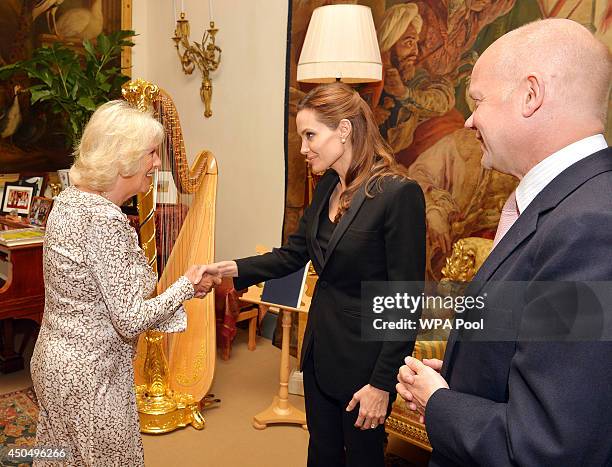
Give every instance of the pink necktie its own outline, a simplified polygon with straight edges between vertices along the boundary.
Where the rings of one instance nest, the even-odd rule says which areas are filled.
[[[517,207],[515,192],[512,192],[503,207],[501,212],[500,219],[494,239],[493,248],[496,246],[506,233],[511,227],[519,216],[518,205]]]

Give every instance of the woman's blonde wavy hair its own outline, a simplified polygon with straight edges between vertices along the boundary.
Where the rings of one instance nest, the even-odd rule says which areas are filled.
[[[128,177],[132,176],[138,171],[142,158],[151,147],[161,144],[164,136],[163,126],[149,113],[141,112],[124,101],[120,100],[114,100],[104,104],[97,109],[88,122],[78,145],[74,152],[75,160],[69,172],[71,182],[76,185],[80,185],[90,189],[103,192],[111,189],[119,176]]]
[[[353,157],[345,178],[346,188],[340,198],[339,209],[335,221],[336,223],[350,206],[351,201],[356,191],[365,184],[366,196],[372,198],[376,192],[381,192],[381,182],[384,177],[403,178],[408,179],[407,170],[396,161],[391,148],[381,135],[376,124],[372,110],[356,91],[347,85],[339,82],[318,86],[305,95],[298,105],[298,112],[305,109],[313,110],[318,121],[324,124],[332,130],[336,129],[343,118],[351,121],[352,131],[350,135]]]

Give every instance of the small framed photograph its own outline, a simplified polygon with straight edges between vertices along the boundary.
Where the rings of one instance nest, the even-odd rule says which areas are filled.
[[[53,203],[53,199],[49,198],[41,197],[36,196],[38,197],[34,197],[32,202],[29,215],[30,223],[37,226],[45,227],[49,213],[50,213]]]
[[[158,171],[157,178],[157,191],[156,204],[177,204],[177,189],[173,179],[172,173],[169,171]]]
[[[15,211],[19,214],[28,215],[30,211],[30,207],[34,194],[35,187],[31,186],[21,185],[17,183],[6,183],[4,189],[3,199],[0,212],[6,214],[10,214]]]
[[[58,176],[62,187],[62,190],[66,189],[67,187],[71,185],[70,180],[69,173],[69,169],[62,169],[57,171]]]
[[[32,184],[36,185],[36,192],[33,196],[40,196],[42,197],[47,185],[48,174],[44,173],[37,173],[21,172],[19,179],[19,184]]]

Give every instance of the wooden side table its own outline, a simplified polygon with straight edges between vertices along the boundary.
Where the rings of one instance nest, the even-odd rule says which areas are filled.
[[[14,319],[29,319],[41,324],[44,307],[44,288],[42,266],[42,242],[24,245],[12,246],[0,245],[0,262],[5,264],[7,273],[6,282],[0,284],[0,326],[2,345],[0,349],[0,372],[7,373],[21,370],[24,366],[23,358],[20,353],[15,352],[14,345]],[[24,228],[28,226],[0,217],[0,229]]]

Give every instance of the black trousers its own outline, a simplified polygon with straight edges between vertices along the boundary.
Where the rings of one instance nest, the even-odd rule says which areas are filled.
[[[310,436],[307,467],[384,467],[384,447],[386,436],[383,424],[374,429],[362,430],[353,426],[359,414],[359,404],[351,413],[345,410],[352,396],[347,396],[346,400],[337,399],[328,395],[322,390],[317,382],[311,353],[310,351],[303,366],[303,375],[307,424]],[[387,413],[388,417],[396,394],[391,393]]]

